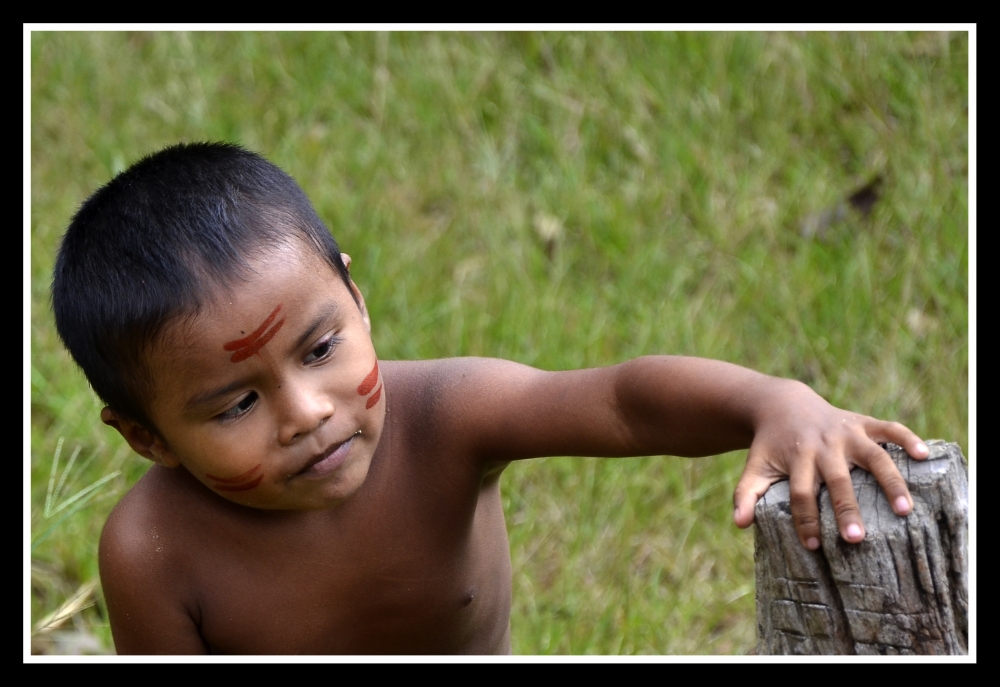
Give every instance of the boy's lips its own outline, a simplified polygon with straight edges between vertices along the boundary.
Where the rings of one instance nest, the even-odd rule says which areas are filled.
[[[327,474],[337,469],[344,463],[352,443],[357,434],[351,436],[346,440],[333,445],[321,453],[311,458],[308,462],[295,476],[319,476]]]

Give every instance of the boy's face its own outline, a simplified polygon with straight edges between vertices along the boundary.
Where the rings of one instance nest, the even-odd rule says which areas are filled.
[[[267,251],[267,255],[252,261],[250,277],[215,295],[210,306],[193,318],[170,325],[149,359],[155,392],[149,414],[161,434],[144,454],[169,467],[181,466],[222,497],[251,507],[274,509],[313,509],[331,506],[352,495],[364,482],[384,424],[385,398],[366,313],[360,309],[339,275],[313,252],[294,244]]]

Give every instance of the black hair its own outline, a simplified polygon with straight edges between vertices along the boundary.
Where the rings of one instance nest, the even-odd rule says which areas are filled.
[[[231,143],[193,143],[172,146],[139,160],[89,197],[74,216],[64,236],[55,265],[52,296],[57,332],[99,397],[114,411],[158,434],[147,412],[153,384],[145,362],[151,345],[167,323],[180,316],[196,314],[206,302],[213,286],[227,286],[246,274],[249,257],[263,246],[287,243],[293,236],[313,248],[341,277],[356,300],[338,245],[297,183],[286,173],[260,156]]]

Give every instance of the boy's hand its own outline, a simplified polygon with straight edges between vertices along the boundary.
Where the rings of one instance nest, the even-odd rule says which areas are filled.
[[[744,529],[753,523],[755,503],[773,483],[788,476],[793,520],[800,542],[811,551],[820,547],[820,522],[817,498],[821,484],[825,483],[829,489],[840,534],[848,542],[857,543],[863,540],[865,532],[849,471],[851,467],[858,466],[873,474],[881,485],[895,513],[903,517],[912,510],[912,499],[904,480],[889,455],[877,442],[891,442],[901,446],[915,459],[925,459],[929,453],[927,446],[911,431],[900,423],[883,421],[835,408],[806,386],[789,380],[775,380],[784,384],[757,417],[754,436],[745,468],[734,494],[736,525]]]

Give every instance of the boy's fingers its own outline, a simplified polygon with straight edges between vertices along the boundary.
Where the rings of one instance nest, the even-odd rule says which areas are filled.
[[[860,449],[855,453],[855,463],[873,475],[881,486],[894,512],[901,517],[907,515],[911,512],[913,505],[912,499],[905,481],[892,459],[883,448],[872,442],[867,442],[867,446]]]
[[[800,467],[795,473],[790,476],[790,502],[792,513],[793,523],[801,543],[809,550],[817,550],[820,546],[820,522],[817,498],[818,486],[816,479],[814,464],[810,461]]]
[[[911,457],[921,460],[929,456],[929,448],[916,434],[900,423],[870,419],[866,425],[866,432],[874,441],[889,442],[894,443],[904,448]]]
[[[748,457],[747,465],[736,487],[734,494],[734,520],[736,525],[741,528],[749,527],[754,521],[754,512],[756,503],[776,480],[776,478],[770,477],[754,467],[756,463]]]
[[[834,466],[829,474],[824,474],[824,481],[828,489],[839,531],[843,539],[850,543],[860,543],[864,538],[864,527],[849,471],[844,463],[840,462]]]

